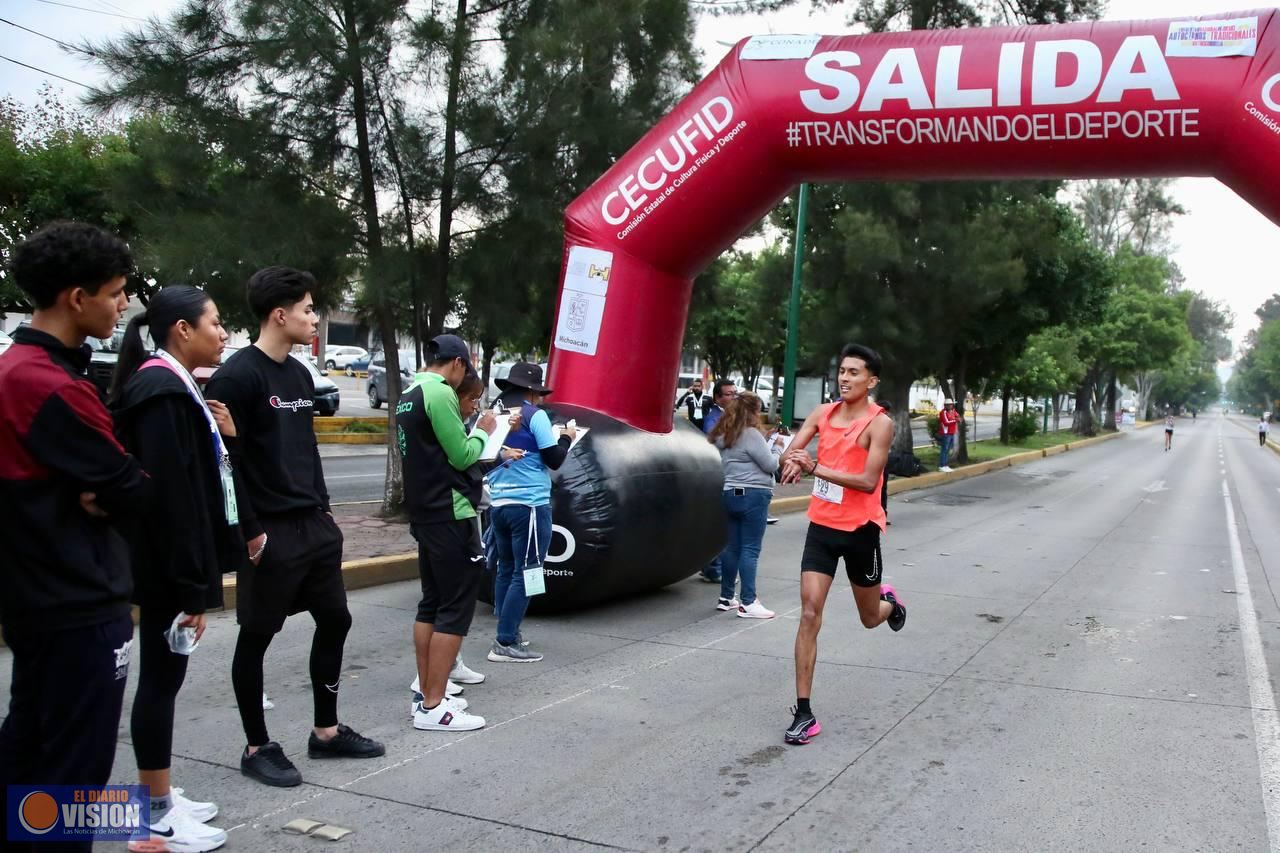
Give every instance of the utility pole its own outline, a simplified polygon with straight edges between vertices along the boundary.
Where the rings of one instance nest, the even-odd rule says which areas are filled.
[[[802,183],[799,188],[797,211],[793,278],[789,304],[787,338],[784,363],[784,384],[781,390],[783,394],[782,425],[790,429],[794,420],[795,410],[796,378],[798,351],[798,333],[806,220],[809,192],[809,183]]]

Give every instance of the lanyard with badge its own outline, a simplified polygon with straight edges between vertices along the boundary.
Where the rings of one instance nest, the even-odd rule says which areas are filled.
[[[541,559],[537,536],[536,517],[537,512],[536,508],[531,507],[529,515],[529,526],[523,576],[525,595],[530,597],[545,593],[545,574]],[[538,557],[537,565],[530,565],[530,554]]]
[[[238,525],[238,510],[230,456],[211,411],[193,379],[182,364],[171,355],[162,349],[157,349],[155,355],[167,367],[182,379],[191,397],[200,406],[210,430],[218,464],[226,518],[229,526]]]

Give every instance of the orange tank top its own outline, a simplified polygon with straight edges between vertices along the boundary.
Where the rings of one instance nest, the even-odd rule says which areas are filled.
[[[863,492],[817,479],[807,515],[813,523],[838,530],[853,531],[868,523],[874,523],[883,531],[886,527],[886,516],[881,501],[881,493],[884,485],[883,476],[872,492]],[[829,421],[842,403],[833,403],[820,419],[818,425],[819,439],[818,460],[823,465],[845,473],[858,474],[864,471],[869,454],[868,450],[859,444],[859,438],[872,421],[884,411],[882,407],[870,403],[868,414],[844,428],[833,427]]]

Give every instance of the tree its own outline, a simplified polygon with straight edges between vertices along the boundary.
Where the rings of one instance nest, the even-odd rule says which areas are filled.
[[[128,33],[115,42],[85,46],[112,75],[105,87],[91,91],[87,102],[103,111],[127,105],[169,111],[180,121],[248,158],[270,159],[293,170],[298,178],[349,206],[354,213],[378,330],[385,342],[395,342],[397,329],[391,303],[385,296],[384,242],[379,204],[379,171],[382,161],[375,140],[378,129],[374,81],[388,74],[397,27],[405,25],[404,0],[335,0],[324,7],[305,0],[190,0],[166,21],[154,19],[142,30]],[[392,404],[387,446],[394,452],[394,404],[400,392],[398,346],[386,346],[388,396]],[[396,511],[403,499],[398,453],[388,452],[384,512]]]
[[[773,366],[782,360],[785,347],[786,310],[789,286],[790,260],[776,247],[769,247],[757,255],[734,253],[718,260],[697,279],[686,335],[686,344],[704,355],[715,377],[728,376],[736,372],[742,373],[744,387],[753,387],[764,366]]]
[[[126,141],[118,126],[95,120],[62,104],[50,88],[45,86],[35,107],[24,107],[11,98],[0,99],[0,258],[7,262],[17,244],[42,225],[57,219],[70,219],[99,225],[130,241],[134,235],[132,223],[115,208],[109,196],[109,176],[125,153]],[[8,275],[0,279],[0,312],[13,311],[26,313],[32,308]]]

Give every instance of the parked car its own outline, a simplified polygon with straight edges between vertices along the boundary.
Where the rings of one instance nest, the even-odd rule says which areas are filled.
[[[88,376],[104,396],[108,391],[118,358],[119,351],[123,341],[126,326],[120,324],[109,339],[101,339],[94,337],[85,338],[92,351],[88,372]]]
[[[0,331],[0,354],[3,354],[13,343],[11,336],[7,332]]]
[[[368,366],[368,376],[366,387],[369,404],[374,409],[380,408],[389,398],[386,381],[385,353],[381,352],[374,354]],[[401,382],[402,389],[412,380],[414,367],[416,360],[416,354],[414,350],[399,350]]]
[[[368,351],[358,346],[338,345],[326,346],[324,357],[324,368],[331,371],[336,369],[347,370],[351,362],[360,359],[368,359],[369,355]]]
[[[367,353],[362,357],[354,358],[349,361],[344,369],[347,376],[352,377],[356,376],[358,372],[367,372],[373,356]]]
[[[340,400],[340,390],[336,384],[327,377],[323,375],[311,358],[304,355],[290,354],[305,366],[312,377],[315,392],[314,401],[315,405],[313,412],[317,415],[331,416],[336,414],[339,408]]]

